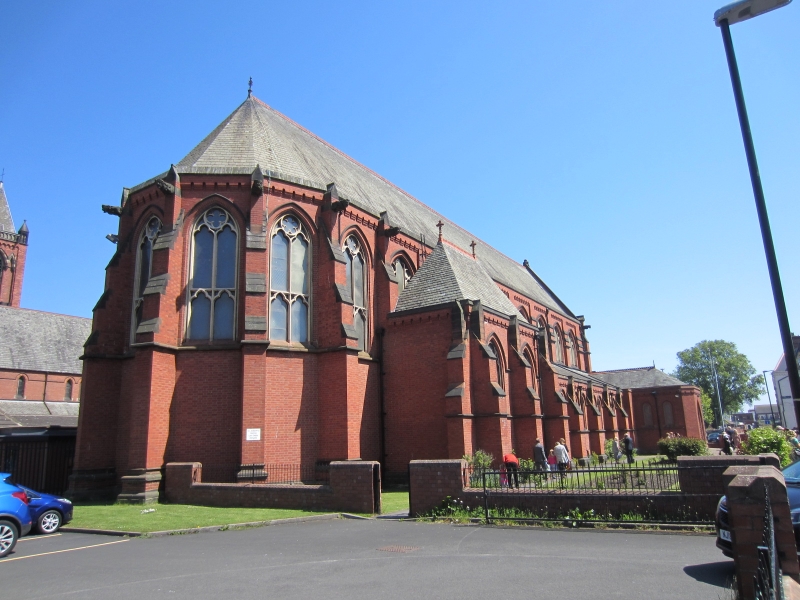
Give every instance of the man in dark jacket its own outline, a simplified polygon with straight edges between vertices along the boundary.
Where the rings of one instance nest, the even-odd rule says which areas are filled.
[[[626,433],[622,441],[624,451],[626,455],[628,464],[632,464],[634,461],[633,456],[634,444],[632,439],[629,433]]]
[[[547,460],[547,455],[544,447],[540,439],[536,438],[534,447],[533,448],[533,457],[535,464],[536,470],[545,473],[545,478],[547,478],[548,467]]]

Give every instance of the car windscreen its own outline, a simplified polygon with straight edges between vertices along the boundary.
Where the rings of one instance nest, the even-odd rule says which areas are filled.
[[[785,479],[787,483],[800,483],[800,462],[796,462],[789,465],[782,470]]]

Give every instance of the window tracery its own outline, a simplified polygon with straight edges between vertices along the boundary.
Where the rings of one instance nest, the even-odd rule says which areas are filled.
[[[496,357],[495,364],[495,374],[496,382],[501,389],[505,390],[503,357],[498,344],[496,340],[492,339],[489,343],[489,345]]]
[[[366,350],[367,322],[366,263],[363,250],[359,241],[355,236],[351,235],[345,240],[344,249],[347,260],[346,269],[346,284],[353,301],[353,309],[354,325],[357,336],[359,350]]]
[[[578,367],[577,352],[577,345],[575,336],[570,332],[568,339],[569,349],[569,366]]]
[[[563,364],[564,360],[562,341],[561,330],[557,324],[553,329],[553,340],[554,352],[555,356],[553,361],[557,363]]]
[[[271,240],[270,277],[270,339],[275,340],[302,343],[308,343],[310,324],[309,314],[310,302],[310,238],[297,217],[290,214],[279,219],[275,226]]]
[[[398,282],[398,296],[406,287],[411,277],[410,270],[404,260],[400,258],[396,258],[393,264],[395,276]]]
[[[238,235],[235,223],[231,216],[223,209],[214,207],[202,214],[195,224],[192,235],[192,261],[189,291],[188,339],[198,341],[234,340],[235,323]]]
[[[144,292],[151,277],[152,271],[152,262],[153,246],[162,228],[162,222],[156,217],[151,217],[148,221],[142,232],[139,244],[137,248],[137,265],[135,273],[132,328],[131,333],[131,339],[135,339],[135,333],[142,320],[144,297]]]

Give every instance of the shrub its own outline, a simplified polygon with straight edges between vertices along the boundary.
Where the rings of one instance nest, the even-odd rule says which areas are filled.
[[[492,454],[478,449],[473,455],[464,455],[463,458],[471,469],[470,484],[471,487],[479,486],[483,484],[483,474],[487,471],[491,471],[494,458]],[[491,486],[491,481],[486,483]]]
[[[791,463],[791,445],[786,438],[783,432],[767,427],[759,427],[748,432],[748,439],[742,446],[742,453],[750,455],[757,455],[763,453],[774,453],[779,457],[782,468]]]
[[[708,446],[706,440],[686,437],[676,437],[674,438],[661,438],[658,442],[659,453],[665,455],[669,460],[674,461],[680,456],[701,456],[707,454]]]

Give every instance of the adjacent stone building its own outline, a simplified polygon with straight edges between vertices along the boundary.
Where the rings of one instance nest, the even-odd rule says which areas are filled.
[[[0,306],[5,305],[19,307],[21,298],[29,231],[26,222],[16,231],[4,187],[4,182],[0,181]]]
[[[159,175],[123,192],[121,203],[102,209],[119,220],[116,251],[107,266],[106,287],[94,310],[93,329],[85,345],[83,398],[72,492],[77,495],[110,490],[131,501],[155,498],[166,461],[199,461],[221,481],[273,480],[281,465],[299,465],[307,472],[322,472],[331,460],[380,460],[387,477],[405,477],[409,459],[457,458],[483,448],[498,457],[514,448],[523,457],[530,456],[536,436],[550,446],[564,436],[574,456],[602,453],[606,438],[636,431],[639,395],[649,402],[651,390],[684,390],[685,385],[657,377],[640,393],[613,374],[593,373],[584,317],[574,314],[525,262],[512,260],[256,98],[251,96],[184,158]],[[672,404],[673,424],[691,432],[702,431],[698,390],[693,405],[689,393]]]

